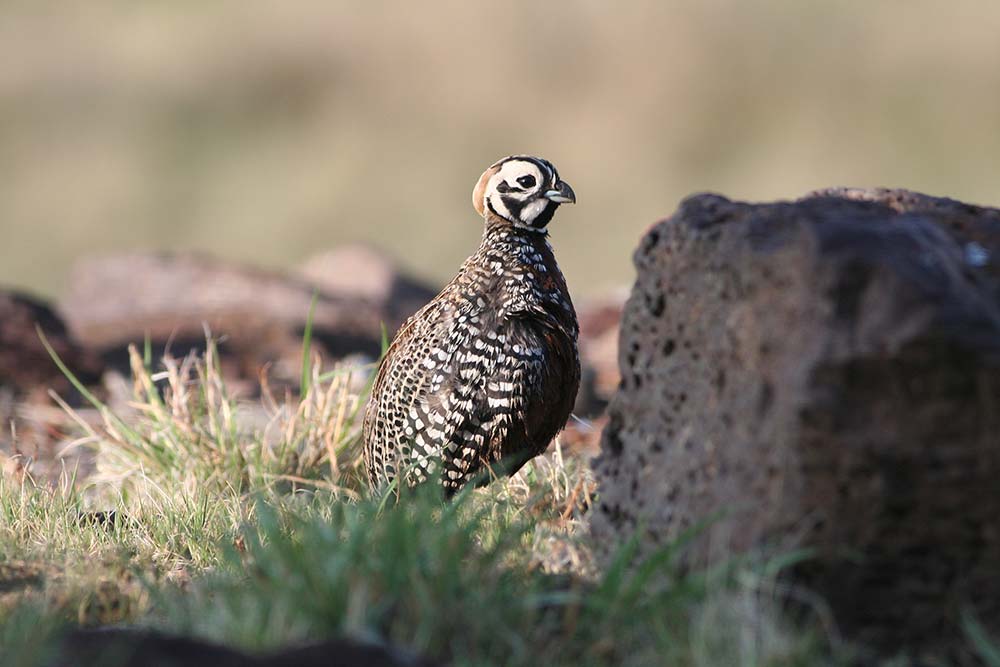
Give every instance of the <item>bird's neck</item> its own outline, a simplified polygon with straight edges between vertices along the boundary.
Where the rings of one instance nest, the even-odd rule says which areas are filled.
[[[516,264],[543,265],[554,274],[558,272],[553,251],[548,239],[548,234],[546,230],[533,229],[523,225],[516,225],[505,219],[490,215],[486,220],[482,243],[477,254],[482,259],[509,268]]]
[[[486,216],[483,240],[484,244],[491,241],[507,241],[517,243],[527,243],[533,246],[548,246],[548,232],[546,228],[535,228],[522,223],[516,223],[492,214]]]
[[[494,282],[497,276],[504,276],[498,286],[506,310],[531,310],[536,313],[547,312],[568,331],[577,332],[575,313],[564,278],[558,266],[546,232],[515,226],[503,219],[491,220],[487,218],[483,241],[478,253],[469,259],[462,271],[471,271],[481,278]]]

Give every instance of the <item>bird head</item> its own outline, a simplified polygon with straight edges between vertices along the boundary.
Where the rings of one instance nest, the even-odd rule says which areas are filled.
[[[559,204],[576,202],[575,194],[570,186],[561,180],[554,166],[545,159],[524,155],[507,156],[491,165],[481,176],[473,192],[473,204],[478,214],[488,219],[493,216],[506,220],[515,226],[541,232],[545,230]]]

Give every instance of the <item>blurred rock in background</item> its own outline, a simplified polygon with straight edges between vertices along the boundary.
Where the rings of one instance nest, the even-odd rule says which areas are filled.
[[[580,346],[581,364],[585,374],[576,406],[577,415],[586,416],[601,413],[618,387],[620,378],[617,362],[618,336],[620,318],[628,292],[623,289],[598,297],[586,299],[577,308],[580,331]]]
[[[137,253],[89,258],[76,263],[71,272],[71,286],[59,307],[77,338],[102,354],[109,364],[127,371],[127,345],[142,345],[147,335],[156,354],[168,351],[176,357],[204,347],[207,331],[220,340],[220,349],[227,376],[255,379],[263,365],[270,364],[275,378],[293,383],[300,373],[303,335],[314,294],[313,341],[329,360],[359,353],[375,360],[380,352],[382,325],[390,336],[423,299],[430,299],[435,291],[403,275],[391,262],[374,252],[355,249],[331,253],[299,277],[242,265],[202,255],[157,253]],[[339,260],[345,261],[342,269],[336,269]]]
[[[84,383],[93,385],[99,381],[103,366],[98,356],[81,344],[68,330],[61,317],[45,301],[14,291],[0,290],[0,390],[6,389],[19,398],[43,395],[47,389],[52,389],[71,399],[71,384],[59,369],[44,346],[38,331],[42,331],[55,352]]]
[[[79,407],[85,402],[45,348],[39,333],[40,329],[55,353],[79,380],[97,391],[105,367],[99,355],[75,339],[59,315],[45,301],[14,291],[0,290],[0,474],[20,476],[26,469],[28,459],[46,461],[35,470],[44,475],[56,469],[57,443],[65,438],[65,432],[59,427],[68,425],[71,419],[51,401],[49,391],[55,392],[71,405]]]
[[[364,299],[379,306],[385,313],[385,323],[390,335],[403,322],[432,299],[436,294],[436,290],[403,272],[399,265],[386,254],[369,245],[355,243],[349,244],[309,257],[297,270],[297,275],[326,294],[336,297],[351,297]]]

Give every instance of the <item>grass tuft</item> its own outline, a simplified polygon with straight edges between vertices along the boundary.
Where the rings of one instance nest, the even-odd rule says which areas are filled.
[[[319,364],[313,365],[305,394],[279,402],[270,392],[265,379],[261,384],[262,397],[259,405],[237,400],[228,388],[219,365],[216,345],[209,339],[204,357],[192,354],[181,360],[165,356],[162,371],[154,372],[134,347],[129,348],[133,382],[127,415],[120,415],[94,397],[104,423],[98,429],[77,418],[85,437],[77,442],[94,450],[97,472],[90,480],[91,486],[126,498],[156,496],[166,499],[178,495],[190,498],[205,492],[238,497],[266,491],[283,493],[306,487],[320,487],[355,497],[363,486],[357,467],[360,430],[358,419],[362,399],[353,387],[355,368],[337,368],[321,377]],[[63,408],[72,415],[74,411],[63,402]]]

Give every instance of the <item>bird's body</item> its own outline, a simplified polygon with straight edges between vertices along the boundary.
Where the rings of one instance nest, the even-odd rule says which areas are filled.
[[[449,494],[492,470],[496,474],[512,473],[532,457],[541,453],[564,425],[570,413],[579,384],[578,327],[571,299],[544,230],[559,202],[576,201],[571,189],[561,182],[549,162],[518,155],[496,163],[482,177],[474,195],[477,209],[485,218],[485,232],[479,250],[465,261],[457,275],[441,293],[402,326],[378,370],[364,422],[365,455],[371,486],[379,488],[402,475],[402,481],[411,484],[437,479]],[[520,186],[506,184],[520,173]]]

